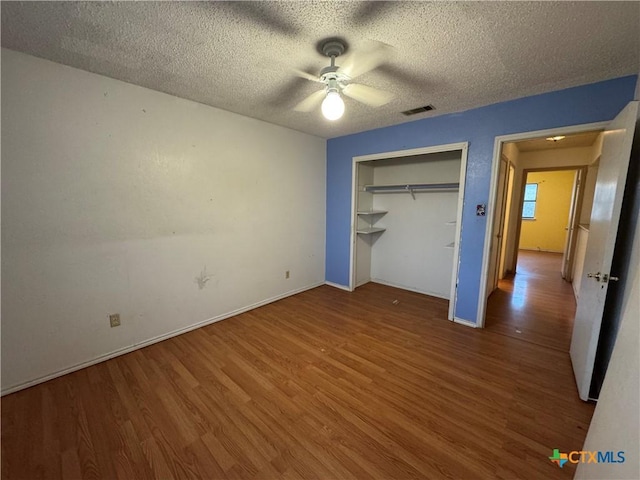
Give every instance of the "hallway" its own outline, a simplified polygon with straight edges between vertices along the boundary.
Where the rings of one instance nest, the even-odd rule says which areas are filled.
[[[562,279],[561,273],[562,254],[520,250],[518,256],[517,275],[511,275],[500,281],[498,287],[488,300],[485,328],[489,331],[517,338],[532,343],[569,352],[576,304],[571,284]]]

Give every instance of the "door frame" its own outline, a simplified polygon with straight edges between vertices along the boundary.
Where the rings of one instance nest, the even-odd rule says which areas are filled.
[[[566,244],[563,256],[562,273],[562,277],[571,283],[573,279],[573,267],[575,255],[575,248],[577,241],[577,235],[583,202],[584,196],[584,190],[588,166],[584,166],[576,170],[573,189],[572,193],[571,208],[568,221],[568,232],[566,240]]]
[[[349,286],[348,290],[352,292],[355,288],[355,280],[356,271],[355,267],[356,245],[357,210],[358,178],[358,163],[368,161],[386,159],[399,159],[411,156],[447,152],[461,150],[461,161],[459,181],[458,199],[454,245],[451,286],[448,313],[449,320],[456,320],[454,315],[457,296],[457,289],[459,269],[459,263],[461,228],[468,152],[468,142],[455,143],[378,153],[352,157],[351,213],[350,240]]]
[[[511,163],[508,157],[501,153],[498,174],[498,183],[497,185],[498,193],[502,187],[502,198],[496,197],[496,206],[498,210],[500,218],[496,218],[495,213],[493,220],[491,241],[493,242],[497,240],[495,260],[491,262],[491,253],[490,251],[489,273],[493,270],[493,274],[492,278],[487,277],[491,282],[487,287],[487,295],[489,296],[497,289],[501,274],[500,269],[500,265],[502,257],[502,250],[504,242],[504,229],[506,222],[506,215],[507,195],[509,188],[509,182]],[[502,166],[503,162],[505,167],[502,173]],[[495,223],[496,219],[498,222],[497,226]]]
[[[476,323],[477,328],[484,328],[487,302],[486,298],[492,235],[496,201],[498,188],[500,159],[503,145],[505,143],[559,135],[567,135],[594,130],[604,130],[611,122],[597,122],[593,123],[575,125],[504,135],[495,137],[491,173],[485,232],[478,304]]]
[[[513,190],[515,186],[516,174],[516,169],[514,164],[509,159],[507,181],[507,204],[505,210],[502,212],[504,217],[502,236],[502,247],[500,252],[498,252],[498,282],[506,277],[508,270],[506,256],[508,252],[508,241],[514,234],[512,230],[511,220],[512,211],[515,207],[513,198],[514,194]]]

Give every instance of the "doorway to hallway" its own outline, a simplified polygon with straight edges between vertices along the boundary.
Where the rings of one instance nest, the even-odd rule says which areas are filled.
[[[603,136],[602,131],[596,129],[559,137],[542,137],[503,143],[501,151],[497,188],[498,198],[494,218],[487,284],[486,312],[484,326],[491,331],[566,352],[570,349],[576,303],[572,282],[576,273],[580,278],[584,249],[579,248],[588,228]]]
[[[610,281],[625,281],[613,263],[623,202],[633,202],[631,193],[625,196],[625,185],[630,181],[627,177],[638,116],[638,101],[632,101],[598,133],[590,148],[584,151],[589,162],[565,166],[580,168],[575,183],[578,201],[572,208],[574,221],[567,225],[571,240],[565,250],[568,255],[563,263],[563,277],[579,281],[580,287],[574,289],[577,303],[569,352],[581,400],[589,400],[599,388],[599,381],[594,375],[597,364],[606,366],[608,359],[604,353],[598,358],[603,349],[599,345],[602,324]],[[504,232],[509,228],[501,228],[495,217],[503,214],[500,210],[499,194],[501,156],[508,156],[507,147],[512,143],[516,169],[521,168],[523,173],[529,170],[530,159],[520,155],[524,143],[530,138],[538,142],[542,139],[558,144],[571,137],[569,128],[496,137],[485,242],[480,299],[488,299],[499,285],[490,283],[499,275],[489,276],[490,269],[500,264],[499,249],[493,247],[498,240],[509,245],[509,238],[503,241]],[[477,326],[484,327],[489,301],[479,303]],[[513,256],[507,255],[506,260],[511,259],[512,271],[505,265],[505,273],[514,271],[518,252],[517,247]],[[585,248],[578,249],[577,232],[586,232]],[[572,148],[565,143],[557,153],[564,157]],[[511,243],[519,246],[520,232],[511,236]],[[522,196],[515,200],[515,205],[525,209]],[[589,126],[585,125],[573,131],[588,132]],[[513,208],[514,215],[524,217],[519,208]],[[513,291],[517,291],[515,278]],[[595,127],[591,132],[599,131]]]
[[[565,351],[570,347],[576,304],[571,284],[562,278],[561,271],[563,255],[559,253],[541,252],[525,250],[519,250],[518,255],[517,274],[510,274],[498,282],[498,287],[489,298],[484,327],[489,331],[517,338],[532,343]]]

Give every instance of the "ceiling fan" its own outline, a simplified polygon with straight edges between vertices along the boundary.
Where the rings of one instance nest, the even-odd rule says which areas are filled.
[[[342,117],[345,107],[341,93],[357,101],[372,107],[381,107],[393,99],[394,94],[358,83],[351,83],[352,79],[376,68],[387,61],[393,53],[393,48],[388,45],[377,42],[371,47],[357,55],[350,55],[340,67],[335,64],[336,58],[345,53],[347,47],[345,42],[340,39],[333,38],[321,42],[319,46],[320,51],[330,59],[330,65],[322,69],[319,76],[315,76],[306,72],[294,69],[294,73],[303,78],[323,84],[324,88],[308,96],[294,107],[294,111],[309,112],[317,108],[320,103],[323,116],[329,120],[336,120]]]

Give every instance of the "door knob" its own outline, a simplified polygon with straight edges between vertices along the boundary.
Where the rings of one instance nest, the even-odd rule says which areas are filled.
[[[602,276],[603,275],[599,272],[595,273],[588,273],[587,276],[589,278],[595,278],[599,283],[601,280]]]
[[[606,283],[610,281],[619,281],[619,277],[614,276],[610,276],[607,274],[602,274],[599,272],[595,273],[588,273],[587,276],[589,278],[595,278],[597,282],[603,281],[601,282]]]

